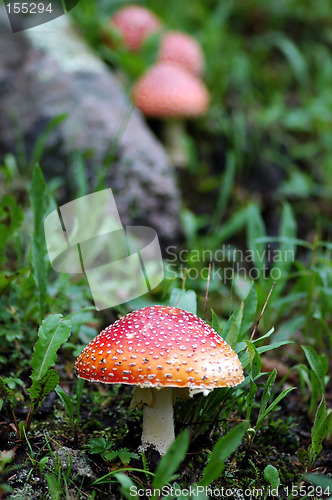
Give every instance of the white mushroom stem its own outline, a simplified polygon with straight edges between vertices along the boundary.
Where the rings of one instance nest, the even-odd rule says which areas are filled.
[[[188,162],[188,161],[185,143],[185,132],[184,121],[180,119],[175,119],[173,120],[167,120],[164,124],[164,128],[163,132],[166,150],[173,165],[178,168],[184,168]]]
[[[188,387],[165,387],[160,389],[136,386],[132,400],[129,409],[133,410],[136,406],[141,407],[144,403],[143,414],[143,422],[142,443],[139,449],[144,452],[150,445],[157,450],[161,455],[165,454],[169,446],[175,438],[174,430],[173,411],[173,403],[178,399],[188,399],[191,395]]]
[[[168,388],[158,389],[152,389],[153,402],[152,406],[144,405],[143,412],[143,426],[141,450],[145,450],[150,446],[154,447],[161,455],[165,454],[169,446],[175,438],[174,430],[173,411],[173,388],[169,387]]]
[[[178,392],[184,393],[182,397],[186,398],[187,391],[171,387],[165,387],[162,389],[156,389],[149,387],[136,387],[129,409],[133,409],[137,406],[141,407],[144,402],[143,415],[143,422],[142,443],[139,450],[145,450],[150,446],[156,449],[161,455],[165,455],[168,447],[175,438],[174,430],[173,411],[173,406],[174,398],[179,396]]]

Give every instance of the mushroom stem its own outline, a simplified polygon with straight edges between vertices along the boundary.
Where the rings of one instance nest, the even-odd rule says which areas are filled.
[[[152,389],[153,397],[153,404],[150,406],[145,405],[143,409],[143,426],[141,450],[145,450],[149,446],[153,446],[161,455],[165,454],[170,444],[175,438],[173,416],[173,388],[169,387],[161,389]]]
[[[185,129],[183,120],[179,119],[170,120],[170,119],[165,122],[163,132],[166,151],[169,156],[171,162],[175,167],[180,168],[185,167],[188,162],[185,141]]]

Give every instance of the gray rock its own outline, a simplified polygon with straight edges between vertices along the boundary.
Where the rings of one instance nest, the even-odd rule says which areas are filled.
[[[70,468],[70,471],[75,477],[86,478],[92,481],[97,479],[96,475],[91,468],[90,461],[86,455],[86,453],[82,451],[69,448],[65,446],[63,446],[56,450],[54,454],[59,461],[62,469],[64,470]],[[52,458],[50,457],[47,463],[50,468],[54,468],[54,464],[52,464]]]
[[[87,168],[89,183],[89,192],[94,192],[100,174],[105,176],[107,186],[112,188],[123,224],[141,223],[155,228],[159,236],[168,240],[176,238],[179,231],[179,196],[175,183],[173,169],[162,147],[145,124],[139,112],[133,108],[113,74],[83,42],[70,24],[67,16],[62,16],[47,24],[18,33],[11,34],[4,10],[0,11],[0,155],[10,152],[16,152],[18,131],[23,136],[27,159],[31,158],[32,152],[37,139],[52,119],[65,112],[66,118],[48,136],[41,164],[47,179],[60,175],[65,177],[64,199],[56,200],[61,203],[70,199],[74,192],[75,171],[73,158],[76,151],[82,154]]]

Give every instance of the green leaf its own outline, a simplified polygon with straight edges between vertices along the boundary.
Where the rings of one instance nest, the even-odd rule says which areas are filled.
[[[258,338],[252,340],[252,343],[255,344],[270,337],[274,332],[274,327],[272,327],[267,333]]]
[[[122,449],[111,451],[107,450],[103,452],[101,452],[104,459],[110,461],[116,458],[119,458],[124,465],[128,465],[131,459],[138,459],[138,455],[135,453],[131,452],[126,448],[120,448]],[[105,446],[109,447],[109,444]]]
[[[192,290],[185,290],[176,288],[172,290],[171,295],[169,302],[170,306],[179,308],[195,314],[197,313],[197,301],[195,292]]]
[[[38,465],[38,467],[40,472],[41,475],[49,459],[49,456],[47,455],[45,456],[39,460]]]
[[[307,450],[303,448],[299,448],[296,454],[298,460],[304,468],[307,468],[308,458],[308,452]]]
[[[47,486],[50,493],[52,492],[51,496],[51,500],[61,500],[61,488],[62,490],[61,475],[59,478],[57,474],[51,473],[45,473],[45,478],[47,482]]]
[[[9,399],[12,394],[12,390],[8,388],[6,383],[4,379],[1,376],[0,379],[0,391]]]
[[[208,460],[208,462],[203,472],[202,478],[198,484],[204,486],[208,486],[220,476],[225,466],[224,462],[239,446],[248,428],[248,422],[244,422],[229,431],[226,435],[219,439],[213,448]]]
[[[12,237],[15,232],[20,226],[23,220],[23,213],[21,209],[17,204],[15,200],[10,195],[4,194],[1,199],[0,206],[0,269],[5,261],[5,250],[8,240]]]
[[[63,320],[63,316],[60,314],[50,316],[43,321],[38,332],[38,340],[34,347],[34,351],[31,363],[32,371],[31,377],[33,382],[42,378],[45,374],[56,362],[57,352],[61,345],[65,343],[69,337],[71,329],[71,320]]]
[[[327,496],[328,494],[328,499],[326,496],[326,500],[331,500],[332,496],[332,478],[325,476],[321,474],[312,473],[307,475],[306,474],[305,479],[315,485],[322,487],[323,489],[324,499],[326,494]]]
[[[317,353],[312,347],[306,346],[301,346],[306,356],[308,362],[310,366],[310,389],[311,391],[309,408],[309,412],[313,417],[317,402],[324,396],[325,388],[325,377],[327,370],[326,354],[318,355]]]
[[[118,456],[121,461],[124,465],[128,465],[131,459],[138,459],[138,455],[135,453],[131,452],[127,449],[125,448],[121,448],[117,453]]]
[[[273,466],[271,465],[267,465],[264,470],[264,479],[268,482],[269,482],[272,488],[273,489],[277,489],[280,484],[280,479],[278,470]]]
[[[186,241],[188,242],[188,248],[194,248],[196,243],[197,235],[199,227],[198,226],[198,217],[194,213],[187,209],[183,209],[180,214],[183,229],[186,237]]]
[[[301,346],[303,350],[305,353],[307,359],[310,366],[317,376],[319,380],[323,383],[324,378],[326,374],[325,368],[326,364],[322,362],[321,358],[313,348],[308,346]]]
[[[12,283],[13,282],[17,281],[25,275],[26,275],[27,271],[26,269],[21,269],[23,270],[12,272],[6,272],[8,271],[0,272],[0,295],[4,294],[5,290],[7,291]],[[10,332],[6,331],[6,337],[7,339],[9,335],[10,337]],[[6,313],[5,311],[1,311],[1,316]],[[0,250],[0,261],[1,259],[1,248]],[[1,245],[1,238],[0,240],[0,247]],[[0,227],[0,231],[1,233],[1,229]]]
[[[38,406],[44,397],[46,397],[51,391],[55,389],[59,382],[59,374],[55,369],[51,369],[46,372],[44,376],[38,380],[34,381],[29,390],[30,396],[33,403]]]
[[[118,457],[118,451],[114,450],[115,451],[109,451],[101,452],[104,459],[109,461],[113,460],[113,459]],[[92,453],[96,453],[95,451],[91,452]]]
[[[309,373],[309,375],[310,381],[308,386],[311,392],[310,397],[310,402],[308,411],[313,417],[318,402],[324,395],[324,387],[322,382],[317,376],[316,374],[312,369]]]
[[[326,404],[325,397],[323,397],[317,409],[313,426],[311,430],[311,436],[313,441],[314,441],[314,437],[317,433],[325,420],[327,415]]]
[[[319,452],[322,444],[324,440],[331,431],[332,433],[332,415],[331,411],[328,415],[326,408],[325,398],[323,398],[317,410],[313,427],[311,432],[312,438],[312,449],[316,457]]]
[[[262,365],[262,362],[260,358],[259,353],[255,346],[249,341],[246,341],[247,347],[248,347],[250,366],[250,370],[249,374],[252,381],[253,380],[254,381],[259,374],[260,374]]]
[[[155,476],[153,480],[153,488],[161,488],[174,478],[173,476],[178,467],[182,461],[185,457],[189,444],[189,433],[187,429],[179,434],[173,442],[168,449],[166,453],[159,463],[155,473]]]
[[[260,353],[266,352],[277,349],[282,346],[293,343],[293,341],[289,340],[284,340],[282,341],[273,343],[265,346],[261,346],[257,348],[257,351]]]
[[[212,310],[211,309],[212,317],[212,327],[218,334],[220,331],[220,326],[218,317],[214,311]]]
[[[92,454],[100,454],[106,452],[111,446],[111,444],[106,442],[105,438],[101,437],[96,437],[98,438],[91,438],[88,443],[89,452]]]
[[[44,228],[44,219],[46,215],[47,201],[47,186],[42,172],[39,166],[35,165],[33,172],[30,190],[30,201],[33,213],[34,227],[34,231],[32,241],[32,256],[31,260],[34,279],[37,287],[37,293],[40,317],[41,322],[44,316],[45,310],[45,305],[47,293],[47,279],[48,265],[46,259],[46,246]]]

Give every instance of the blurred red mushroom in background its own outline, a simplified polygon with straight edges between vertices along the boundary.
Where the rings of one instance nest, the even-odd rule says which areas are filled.
[[[126,315],[104,330],[88,344],[76,361],[75,368],[77,376],[92,382],[100,382],[108,384],[117,384],[122,383],[136,386],[131,408],[144,404],[143,414],[142,451],[152,446],[163,456],[174,439],[173,404],[176,397],[186,399],[191,393],[202,392],[206,395],[215,388],[236,386],[243,381],[243,369],[237,355],[219,335],[206,323],[195,315],[179,308],[156,305],[140,309]]]
[[[137,5],[130,5],[121,9],[114,14],[111,19],[111,24],[121,36],[124,43],[128,50],[135,52],[139,50],[148,36],[160,30],[162,25],[160,19],[152,12],[148,9]]]
[[[177,31],[170,31],[163,35],[158,56],[158,61],[176,63],[191,73],[198,76],[202,74],[204,69],[204,57],[203,52],[198,42],[191,36],[185,33]]]
[[[178,65],[173,63],[160,62],[149,69],[136,83],[133,88],[132,94],[135,105],[148,117],[160,118],[165,120],[164,134],[165,142],[165,146],[172,162],[176,166],[184,166],[187,160],[183,145],[183,135],[184,137],[183,124],[185,119],[196,117],[205,113],[209,104],[209,93],[204,84],[201,80]]]

